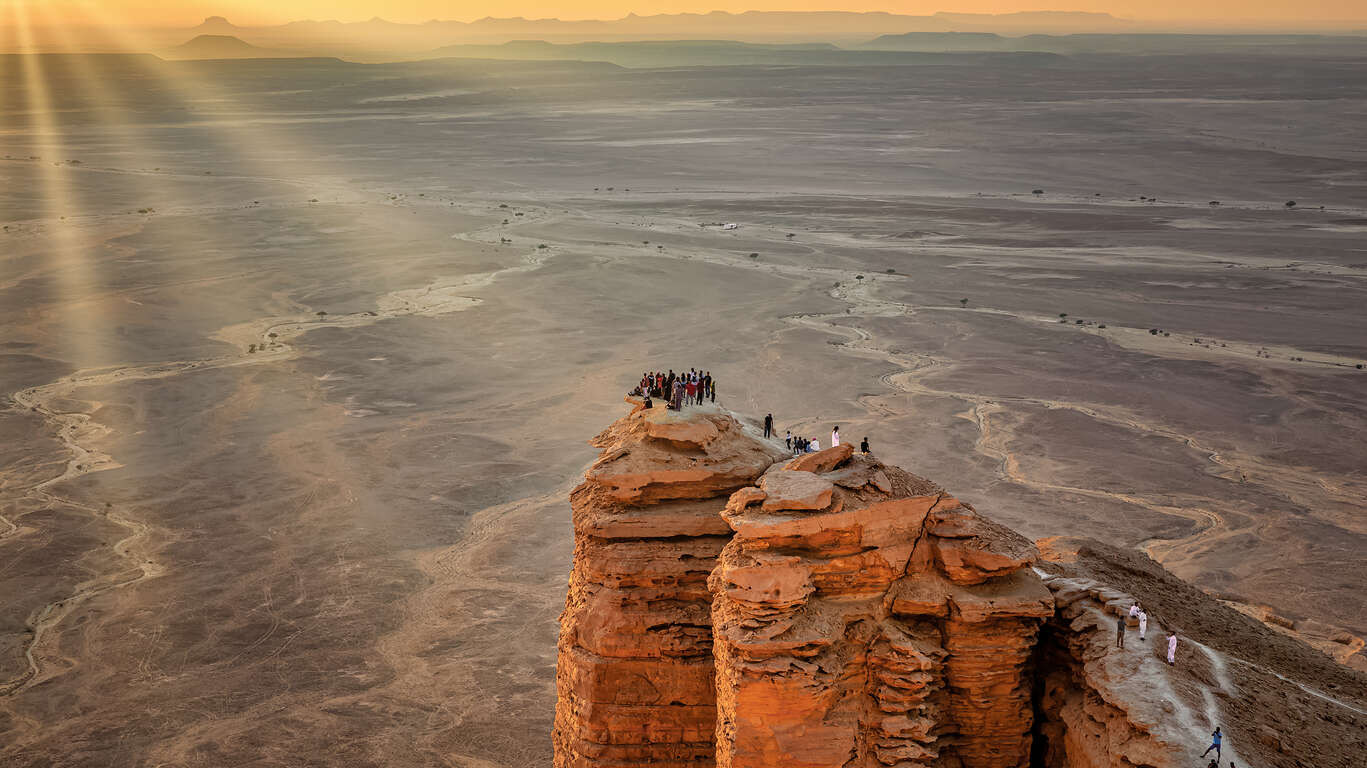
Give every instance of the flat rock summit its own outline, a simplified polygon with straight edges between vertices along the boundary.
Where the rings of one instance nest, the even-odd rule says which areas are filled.
[[[797,457],[734,415],[713,405],[673,411],[632,401],[634,410],[593,439],[602,452],[572,496],[576,551],[560,632],[554,743],[556,768],[718,767],[1169,768],[1201,765],[1214,728],[1225,734],[1220,766],[1358,766],[1367,750],[1367,678],[1295,639],[1278,633],[1172,576],[1145,555],[1082,539],[1054,538],[1035,543],[996,523],[932,482],[842,445]],[[1130,606],[1144,605],[1149,622],[1142,640]],[[1168,634],[1178,636],[1175,664],[1167,664]],[[1115,640],[1120,619],[1126,622],[1124,647]]]

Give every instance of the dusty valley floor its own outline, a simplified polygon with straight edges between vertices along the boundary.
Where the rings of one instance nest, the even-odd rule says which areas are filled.
[[[744,67],[632,71],[599,64],[442,62],[362,66],[330,61],[204,63],[8,57],[0,75],[0,393],[0,757],[5,765],[549,766],[556,628],[572,551],[568,493],[595,452],[586,441],[623,412],[622,396],[644,369],[702,367],[717,377],[720,405],[824,441],[832,426],[1029,536],[1088,536],[1146,551],[1177,574],[1255,614],[1290,618],[1308,641],[1360,669],[1367,624],[1367,442],[1367,85],[1359,62],[1192,57],[1076,59],[1048,66]]]

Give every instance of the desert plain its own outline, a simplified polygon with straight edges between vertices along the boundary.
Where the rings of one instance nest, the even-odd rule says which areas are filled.
[[[719,405],[825,442],[832,426],[1031,537],[1086,536],[1147,552],[1174,573],[1362,670],[1367,544],[1367,82],[1359,60],[1244,56],[954,58],[916,66],[758,66],[627,69],[604,63],[447,61],[360,65],[333,60],[166,62],[147,57],[5,57],[0,72],[0,521],[0,763],[16,766],[549,766],[556,637],[572,549],[568,494],[595,453],[586,441],[625,411],[622,397],[644,370],[701,368],[717,378]]]

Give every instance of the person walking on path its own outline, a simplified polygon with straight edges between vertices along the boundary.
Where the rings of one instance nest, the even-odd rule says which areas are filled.
[[[1175,666],[1175,656],[1177,645],[1177,636],[1175,632],[1169,632],[1167,639],[1167,663],[1171,666]]]
[[[838,425],[833,427],[831,435],[831,447],[835,447],[839,446],[840,442],[839,429]]]
[[[870,451],[869,443],[866,435],[862,440],[860,446],[860,452],[867,455]]]
[[[1124,616],[1117,616],[1116,627],[1116,648],[1124,648],[1124,643],[1126,624],[1126,620]]]
[[[773,418],[771,413],[765,416],[764,423],[764,437],[767,439],[771,437],[773,428]]]
[[[1148,621],[1146,612],[1141,609],[1138,616],[1139,622],[1139,638],[1141,641],[1145,641]]]
[[[1222,734],[1218,725],[1212,734],[1212,743],[1202,755],[1202,758],[1212,750],[1216,751],[1216,762],[1221,758]]]

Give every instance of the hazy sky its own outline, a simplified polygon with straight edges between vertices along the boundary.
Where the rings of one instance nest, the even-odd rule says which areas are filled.
[[[434,19],[470,20],[486,16],[560,17],[564,19],[617,18],[632,12],[643,15],[660,13],[761,10],[816,10],[885,11],[909,14],[927,14],[939,11],[998,13],[1031,10],[1101,11],[1132,19],[1287,19],[1302,20],[1367,18],[1367,0],[1302,0],[1290,4],[1282,0],[907,0],[583,0],[0,0],[0,6],[28,5],[31,20],[41,17],[77,22],[84,14],[82,8],[98,8],[99,15],[132,25],[177,26],[192,25],[208,15],[222,15],[241,25],[278,23],[301,19],[336,19],[353,22],[379,16],[392,21],[419,22]]]

